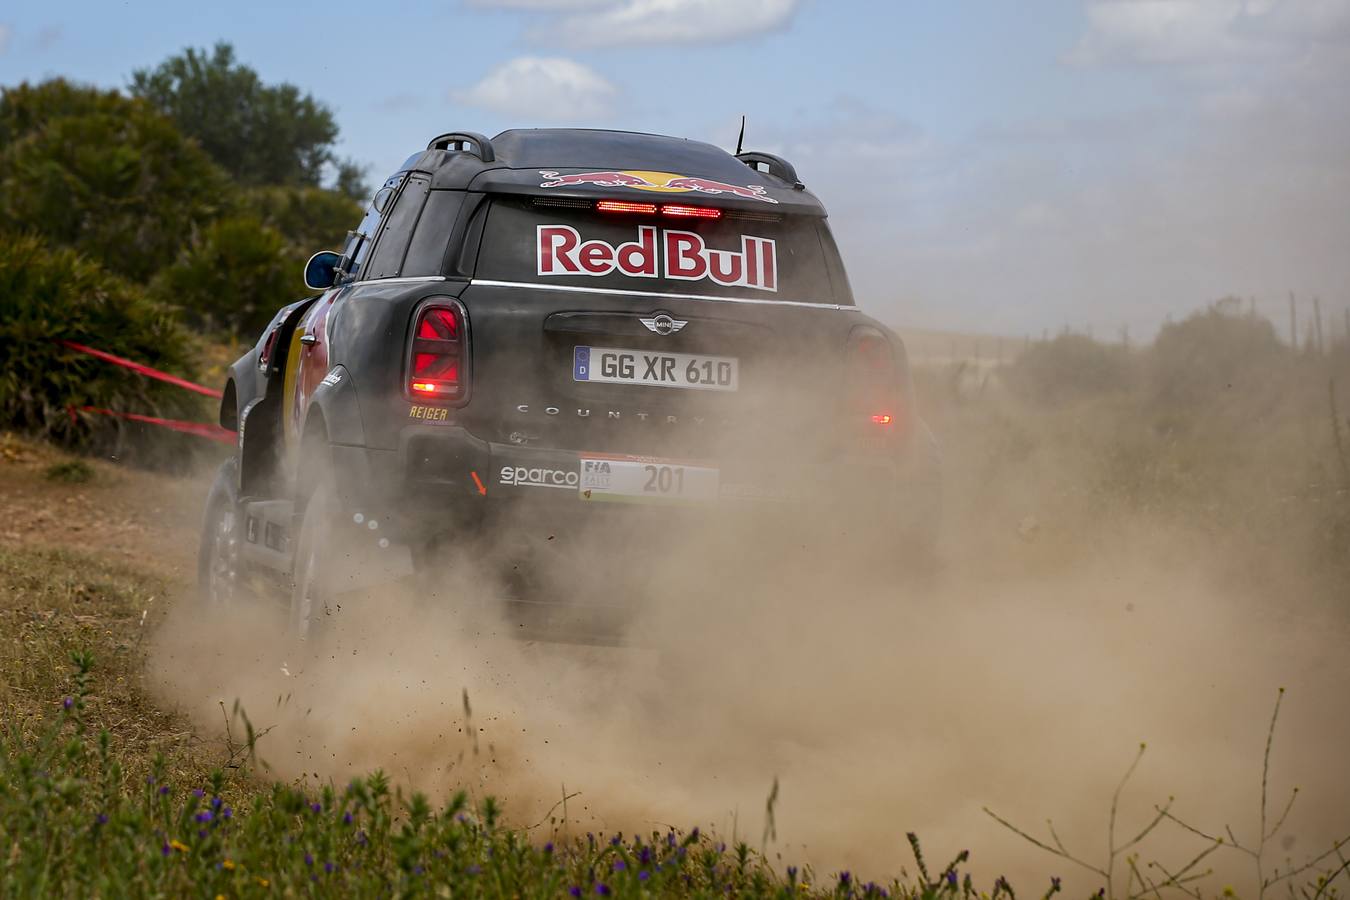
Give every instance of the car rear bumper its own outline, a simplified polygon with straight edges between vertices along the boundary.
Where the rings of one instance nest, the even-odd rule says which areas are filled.
[[[743,459],[707,461],[675,461],[649,457],[610,457],[641,462],[709,467],[717,469],[716,497],[689,502],[667,497],[601,497],[586,491],[582,470],[584,460],[601,455],[584,451],[529,447],[486,441],[459,426],[421,426],[405,429],[397,451],[334,444],[332,454],[345,507],[388,523],[390,536],[412,541],[526,511],[532,517],[547,519],[697,520],[710,515],[721,516],[808,507],[822,514],[832,509],[845,514],[919,519],[936,514],[936,476],[932,458],[916,440],[899,441],[865,453],[843,454],[818,462]]]

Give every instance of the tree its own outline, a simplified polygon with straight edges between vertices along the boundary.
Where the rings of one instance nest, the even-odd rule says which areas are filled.
[[[232,45],[221,42],[210,51],[189,48],[152,69],[137,70],[133,75],[130,91],[170,118],[184,133],[198,140],[207,153],[237,179],[247,184],[319,185],[325,166],[338,164],[332,149],[339,131],[330,108],[291,84],[265,85],[253,69],[236,61]]]
[[[169,121],[140,100],[56,79],[35,85],[23,84],[0,93],[0,228],[36,232],[56,243],[73,247],[115,272],[142,281],[175,258],[184,239],[221,212],[229,202],[230,186],[222,171]]]

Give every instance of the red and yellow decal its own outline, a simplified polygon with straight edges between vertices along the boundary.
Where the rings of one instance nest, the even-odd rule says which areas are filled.
[[[589,185],[601,187],[620,187],[658,193],[700,193],[712,195],[729,195],[776,204],[777,200],[768,196],[764,187],[759,185],[736,185],[694,176],[689,176],[673,173],[639,170],[605,171],[564,174],[549,170],[540,170],[540,174],[544,179],[539,186],[543,188],[551,188]]]

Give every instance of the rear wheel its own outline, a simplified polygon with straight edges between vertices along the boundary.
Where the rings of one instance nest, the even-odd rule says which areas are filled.
[[[243,582],[240,552],[243,519],[238,501],[237,482],[238,462],[232,457],[222,464],[208,494],[199,548],[198,567],[198,594],[202,603],[212,609],[225,611],[249,598]]]
[[[288,626],[291,637],[307,643],[318,638],[323,629],[323,620],[333,612],[332,568],[334,527],[332,522],[339,508],[331,478],[325,475],[319,478],[305,501],[297,534],[292,574],[292,590]]]

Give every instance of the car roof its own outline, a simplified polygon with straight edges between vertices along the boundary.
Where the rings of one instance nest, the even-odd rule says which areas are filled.
[[[615,194],[616,188],[585,184],[543,189],[544,172],[633,171],[690,176],[740,186],[760,186],[777,207],[771,210],[765,200],[728,194],[702,195],[699,201],[718,206],[820,216],[825,212],[818,199],[792,178],[757,170],[720,147],[697,140],[637,132],[566,128],[537,128],[505,130],[490,140],[490,151],[430,149],[411,156],[400,171],[423,171],[431,175],[433,188],[534,195],[591,197]]]

